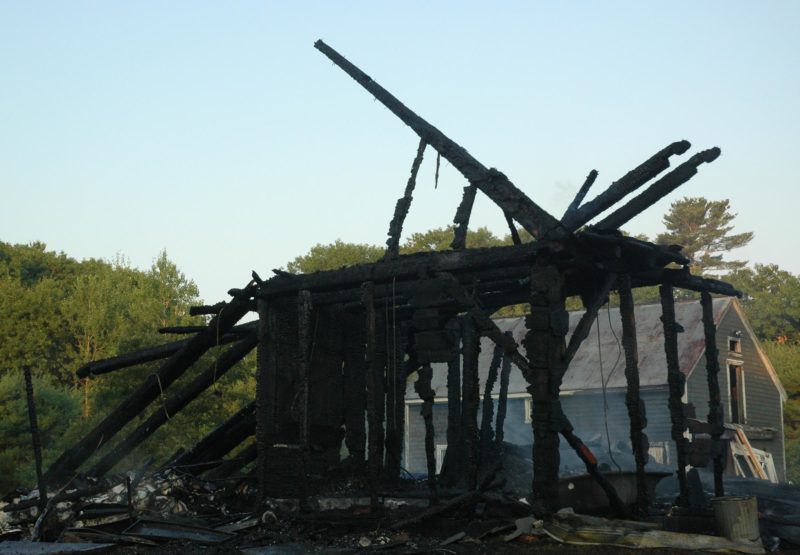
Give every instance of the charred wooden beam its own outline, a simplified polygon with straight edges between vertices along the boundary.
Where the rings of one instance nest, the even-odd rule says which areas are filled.
[[[567,238],[569,234],[563,227],[560,222],[535,203],[498,171],[488,169],[472,156],[463,148],[415,113],[354,65],[319,39],[314,46],[343,70],[414,131],[423,140],[434,148],[458,170],[472,184],[476,186],[496,203],[503,211],[508,213],[535,237]]]
[[[96,451],[113,438],[116,433],[132,419],[139,414],[206,352],[217,344],[219,338],[229,331],[240,318],[249,311],[251,304],[249,296],[254,293],[254,284],[249,283],[244,294],[234,298],[224,310],[210,322],[207,329],[193,337],[186,345],[173,355],[137,389],[92,430],[73,446],[66,451],[51,465],[45,476],[45,480],[52,484],[67,478]]]
[[[629,172],[606,189],[603,193],[571,212],[569,211],[562,220],[563,225],[568,229],[573,231],[585,224],[593,218],[612,206],[628,194],[641,186],[670,166],[669,158],[673,155],[679,155],[685,153],[691,146],[688,141],[679,141],[671,144],[654,155],[649,159]]]
[[[365,425],[367,400],[366,395],[366,376],[368,369],[365,358],[365,346],[366,340],[365,327],[362,314],[345,314],[343,323],[346,327],[344,350],[345,424],[346,430],[345,441],[351,462],[358,468],[363,466],[366,461],[366,429]]]
[[[374,283],[366,282],[363,286],[363,295],[362,300],[366,318],[366,344],[365,359],[367,370],[366,375],[367,403],[368,455],[368,464],[371,504],[373,508],[378,508],[378,499],[377,494],[380,469],[382,465],[382,454],[378,444],[380,432],[379,428],[383,427],[383,422],[378,419],[376,387],[376,319],[374,299]]]
[[[584,464],[588,472],[600,486],[604,491],[614,512],[621,518],[625,518],[628,516],[625,508],[614,487],[608,480],[599,470],[596,458],[589,448],[585,445],[579,437],[574,434],[574,430],[571,424],[562,413],[562,418],[564,422],[563,426],[561,430],[561,434],[577,454]]]
[[[698,166],[703,163],[709,163],[718,158],[721,152],[717,146],[695,154],[688,160],[655,182],[641,193],[619,208],[595,225],[599,229],[618,229],[634,217],[690,179],[697,173]]]
[[[720,497],[724,496],[723,474],[725,461],[725,451],[721,441],[721,437],[724,431],[724,420],[719,381],[720,366],[719,361],[719,351],[717,345],[717,333],[713,310],[713,302],[710,294],[705,290],[701,295],[702,316],[704,329],[706,366],[709,397],[709,409],[707,420],[711,428],[715,496]]]
[[[638,358],[638,352],[634,306],[630,277],[626,274],[622,274],[619,281],[620,313],[622,325],[622,343],[625,354],[625,374],[627,386],[626,393],[626,403],[629,419],[629,428],[632,448],[635,459],[636,469],[637,497],[637,509],[640,514],[646,514],[649,502],[645,471],[645,467],[648,457],[649,442],[643,431],[647,424],[644,401],[640,398]]]
[[[23,371],[25,384],[27,405],[34,458],[38,489],[38,494],[40,514],[44,511],[48,501],[47,496],[47,489],[42,470],[42,459],[41,442],[38,424],[32,379],[30,367],[25,364]]]
[[[502,365],[500,375],[500,386],[497,412],[495,428],[496,432],[495,437],[497,449],[502,450],[504,438],[504,426],[507,409],[508,390],[509,386],[511,366],[511,358],[508,354],[504,353],[502,361]],[[513,341],[513,337],[509,331],[504,333]]]
[[[190,316],[205,315],[216,315],[228,304],[222,301],[212,305],[199,305],[190,307],[189,312]]]
[[[489,459],[494,438],[494,434],[492,428],[492,423],[494,415],[494,402],[492,396],[492,391],[497,380],[500,367],[504,352],[503,348],[499,345],[495,345],[485,384],[481,418],[480,439],[480,456],[482,463]]]
[[[297,301],[298,319],[298,349],[297,353],[299,386],[298,412],[300,457],[298,472],[298,486],[299,502],[302,509],[307,510],[307,493],[306,489],[309,447],[309,423],[310,415],[309,408],[310,370],[309,366],[314,338],[314,331],[312,327],[312,303],[311,292],[302,289],[298,295]]]
[[[563,358],[560,364],[561,369],[558,381],[560,383],[569,365],[583,342],[588,336],[595,321],[600,308],[607,303],[609,294],[616,280],[615,274],[608,274],[595,292],[591,299],[586,306],[586,309],[575,328],[571,336]]]
[[[433,371],[430,364],[424,364],[418,371],[418,377],[414,387],[421,400],[423,401],[420,412],[423,418],[425,427],[425,445],[427,472],[427,479],[430,495],[430,506],[436,505],[438,501],[436,474],[435,441],[435,432],[433,422],[434,391],[431,387],[431,383]]]
[[[89,362],[76,371],[76,375],[81,378],[108,373],[116,370],[167,358],[186,346],[193,339],[186,339],[163,344],[153,347],[132,352],[106,359]],[[258,323],[253,322],[232,327],[231,332],[221,335],[218,345],[225,345],[239,340],[246,334],[256,329]]]
[[[223,457],[246,439],[254,434],[256,430],[256,402],[252,401],[238,411],[226,421],[213,430],[190,449],[184,452],[171,462],[170,466],[179,467],[189,467],[203,462],[217,460]]]
[[[268,475],[268,450],[274,444],[275,430],[275,422],[278,363],[276,348],[278,319],[275,306],[264,299],[258,298],[257,305],[259,318],[256,385],[255,399],[256,407],[256,439],[257,457],[258,503],[259,507],[266,497],[269,480]]]
[[[141,424],[126,437],[116,445],[88,471],[88,475],[99,477],[105,474],[134,449],[191,402],[210,387],[231,368],[245,357],[257,345],[257,334],[251,333],[250,335],[224,352],[205,370],[187,385],[170,397],[164,400],[162,407],[158,408]]]
[[[408,341],[408,325],[404,323],[398,324],[395,309],[390,307],[388,317],[389,321],[387,327],[387,363],[386,422],[386,477],[389,482],[393,483],[399,481],[402,459],[402,449],[405,432],[405,412],[406,370],[404,363]]]
[[[454,238],[450,246],[456,250],[465,248],[469,222],[477,191],[477,188],[473,183],[464,188],[461,202],[456,212],[454,219]]]
[[[514,245],[521,245],[522,243],[520,236],[512,217],[505,211],[504,216],[506,220],[511,238]]]
[[[462,407],[461,424],[465,440],[467,460],[467,485],[470,490],[476,489],[477,485],[479,462],[479,438],[477,424],[477,415],[480,402],[479,371],[480,334],[472,318],[463,318],[462,323],[462,347],[463,351],[462,382]]]
[[[257,458],[257,444],[253,442],[239,452],[234,456],[226,460],[218,466],[204,473],[203,480],[213,481],[227,478],[243,468]]]
[[[194,334],[205,330],[207,326],[201,325],[192,325],[188,326],[169,326],[161,327],[157,329],[158,333],[163,334],[178,334],[176,335]]]
[[[555,378],[565,351],[564,337],[568,331],[568,314],[564,307],[564,288],[561,273],[554,267],[537,263],[531,274],[531,312],[526,318],[527,333],[523,342],[530,362],[530,373],[526,378],[529,382],[528,392],[532,395],[533,461],[532,505],[535,513],[544,514],[555,512],[558,508],[559,433],[563,427],[563,419],[559,413],[558,390]]]
[[[679,495],[676,501],[679,506],[688,506],[689,494],[686,474],[687,458],[687,441],[684,435],[687,425],[682,399],[684,392],[685,378],[681,372],[678,351],[678,341],[677,337],[679,325],[675,317],[673,289],[670,285],[663,285],[659,288],[662,310],[662,320],[664,332],[664,344],[667,366],[669,405],[671,424],[671,436],[676,445],[677,459],[677,475],[679,486]]]
[[[389,229],[387,243],[386,258],[391,258],[396,257],[399,253],[399,245],[404,221],[406,217],[413,199],[413,191],[415,187],[417,175],[423,159],[423,156],[426,145],[425,141],[421,139],[411,169],[411,173],[406,186],[403,197],[398,199],[395,208],[393,218],[390,224]]]
[[[598,176],[597,170],[593,169],[587,176],[583,184],[561,218],[562,222],[571,220],[575,215],[586,195]]]
[[[461,386],[461,370],[460,357],[456,356],[452,361],[448,362],[447,378],[448,414],[448,423],[446,432],[447,442],[447,449],[443,466],[443,471],[446,475],[448,484],[458,484],[465,478],[465,471],[463,451],[464,441],[461,418],[462,407]]]

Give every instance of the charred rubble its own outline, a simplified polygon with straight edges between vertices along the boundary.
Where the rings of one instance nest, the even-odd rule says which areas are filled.
[[[206,325],[164,331],[191,334],[190,338],[88,364],[76,371],[80,379],[160,360],[160,367],[101,422],[40,474],[39,490],[2,508],[28,533],[41,537],[48,512],[65,523],[53,533],[91,540],[81,526],[99,516],[211,514],[205,524],[224,535],[255,526],[276,526],[281,510],[309,516],[320,510],[363,505],[362,520],[387,531],[400,531],[479,502],[505,505],[509,517],[549,518],[563,507],[559,489],[559,445],[564,440],[584,463],[587,477],[606,495],[609,514],[626,518],[649,517],[655,504],[645,471],[648,449],[645,408],[639,394],[634,288],[659,286],[664,334],[664,371],[669,377],[669,407],[678,463],[676,508],[689,510],[691,494],[686,468],[693,445],[686,439],[687,421],[682,398],[684,377],[678,368],[674,296],[676,288],[700,292],[707,350],[716,349],[711,295],[740,295],[727,283],[692,275],[680,247],[659,245],[622,235],[619,227],[694,176],[702,164],[715,161],[721,150],[715,147],[695,153],[670,170],[673,159],[688,152],[690,145],[685,139],[666,146],[590,200],[584,200],[598,175],[593,169],[561,219],[549,214],[497,169],[488,168],[321,40],[314,46],[415,132],[420,140],[403,195],[398,200],[389,226],[386,253],[380,262],[297,276],[278,271],[267,280],[254,273],[243,288],[230,290],[230,301],[192,309],[193,314],[210,316]],[[620,296],[630,441],[635,462],[635,496],[624,499],[561,409],[559,385],[572,359],[612,291]],[[257,385],[252,402],[194,446],[149,475],[112,476],[111,471],[127,455],[253,350],[257,350]],[[411,207],[418,168],[429,147],[468,180],[455,214],[452,250],[401,255],[398,247],[406,215]],[[522,370],[532,399],[531,452],[526,455],[504,445],[502,433],[510,363]],[[424,420],[428,476],[422,485],[407,479],[402,467],[405,426],[406,381],[414,379]],[[472,205],[479,191],[494,202],[507,219],[514,245],[490,248],[465,248]],[[717,357],[708,356],[709,419],[714,495],[723,496],[723,423]],[[449,419],[446,431],[433,429],[432,363],[446,363]],[[523,344],[500,331],[490,316],[500,308],[523,303],[530,304]],[[526,464],[533,473],[525,502],[502,496],[504,466]],[[490,384],[479,384],[477,363],[481,336],[495,342],[490,380],[500,382],[500,397],[495,416]],[[177,392],[170,386],[212,348],[226,345],[213,363]],[[570,338],[565,300],[579,295],[586,310]],[[136,532],[168,525],[139,518],[126,538],[163,538]],[[442,472],[436,473],[433,435],[448,437]],[[122,429],[154,403],[159,408],[121,439],[116,437]],[[521,243],[517,225],[529,233],[534,241]],[[354,500],[341,506],[329,500],[338,496]],[[238,323],[254,311],[258,322]],[[396,515],[386,509],[403,506]]]

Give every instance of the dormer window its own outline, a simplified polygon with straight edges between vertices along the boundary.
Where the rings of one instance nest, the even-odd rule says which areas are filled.
[[[728,337],[728,348],[729,352],[737,354],[741,354],[741,339],[738,337]]]

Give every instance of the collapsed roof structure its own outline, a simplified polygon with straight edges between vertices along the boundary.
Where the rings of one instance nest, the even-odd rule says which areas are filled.
[[[100,478],[253,349],[257,349],[257,388],[252,402],[171,465],[193,465],[218,460],[255,433],[256,444],[212,472],[231,472],[256,459],[259,497],[296,496],[302,504],[316,486],[307,476],[343,467],[367,474],[372,503],[379,504],[379,492],[400,480],[403,443],[406,382],[414,374],[427,426],[428,488],[435,504],[438,488],[433,449],[433,433],[447,433],[449,447],[455,450],[443,479],[474,491],[486,486],[503,457],[481,453],[478,417],[480,398],[477,365],[480,336],[490,337],[523,372],[532,400],[533,512],[543,515],[558,510],[559,437],[574,448],[619,513],[630,514],[561,409],[559,395],[562,379],[598,313],[614,290],[620,296],[630,436],[636,462],[638,493],[635,511],[646,512],[648,501],[644,467],[647,457],[644,413],[639,393],[633,288],[659,285],[664,335],[664,373],[669,381],[672,436],[678,452],[679,506],[688,503],[686,421],[681,400],[684,377],[678,368],[674,292],[678,288],[700,292],[706,350],[716,352],[712,294],[739,295],[728,283],[692,275],[679,246],[664,246],[622,235],[620,227],[694,176],[701,164],[714,161],[721,153],[717,146],[696,153],[666,173],[673,159],[691,148],[685,139],[666,146],[588,201],[584,201],[598,174],[592,171],[560,219],[548,213],[497,169],[488,168],[321,40],[314,46],[413,130],[420,140],[403,196],[398,199],[389,227],[386,254],[379,262],[297,276],[281,272],[263,281],[255,272],[244,288],[230,290],[231,300],[191,311],[212,316],[206,326],[172,331],[195,332],[191,338],[85,365],[76,373],[82,378],[160,359],[162,365],[89,433],[60,456],[40,478],[40,491],[63,484],[79,471]],[[403,224],[412,202],[417,172],[428,146],[468,180],[454,218],[454,235],[450,250],[403,255],[398,252]],[[514,245],[489,248],[465,248],[472,206],[479,191],[489,197],[505,215]],[[449,410],[456,411],[446,430],[434,430],[430,415],[433,399],[431,363],[446,363]],[[521,345],[499,329],[490,316],[500,308],[528,302],[527,331]],[[708,356],[709,424],[715,443],[723,432],[717,356]],[[210,349],[223,344],[231,345],[189,384],[173,393],[170,386]],[[164,405],[105,452],[122,428],[160,397]],[[565,302],[568,296],[580,296],[586,309],[570,338]],[[722,458],[715,459],[716,495],[722,495]],[[256,311],[259,322],[237,324],[246,314]],[[522,243],[517,225],[529,232],[534,241]],[[341,460],[342,441],[349,456]],[[101,452],[90,468],[83,467]]]

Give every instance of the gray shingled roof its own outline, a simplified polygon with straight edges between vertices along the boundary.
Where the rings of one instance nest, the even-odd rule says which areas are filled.
[[[598,316],[588,338],[583,342],[563,380],[561,391],[598,389],[602,387],[600,359],[607,388],[625,388],[624,367],[624,354],[620,343],[622,335],[621,324],[618,308],[603,308]],[[667,384],[667,378],[660,304],[636,306],[636,317],[640,383],[642,387],[661,386]],[[678,335],[678,346],[681,371],[687,376],[704,352],[705,348],[701,306],[698,300],[675,303],[676,319],[686,331]],[[513,317],[494,320],[502,331],[510,331],[519,345],[527,332],[523,317]],[[479,374],[482,394],[494,348],[490,339],[484,337],[481,341],[481,351],[479,359]],[[433,388],[438,398],[447,396],[446,380],[447,368],[445,364],[434,364]],[[509,388],[509,393],[525,393],[527,384],[518,368],[512,364]],[[715,298],[713,302],[715,322],[719,322],[732,301],[730,298]],[[577,324],[583,311],[570,312],[570,335]],[[406,399],[418,399],[411,380],[408,384]],[[498,394],[500,385],[496,382],[493,393]],[[598,348],[598,325],[600,334]]]

